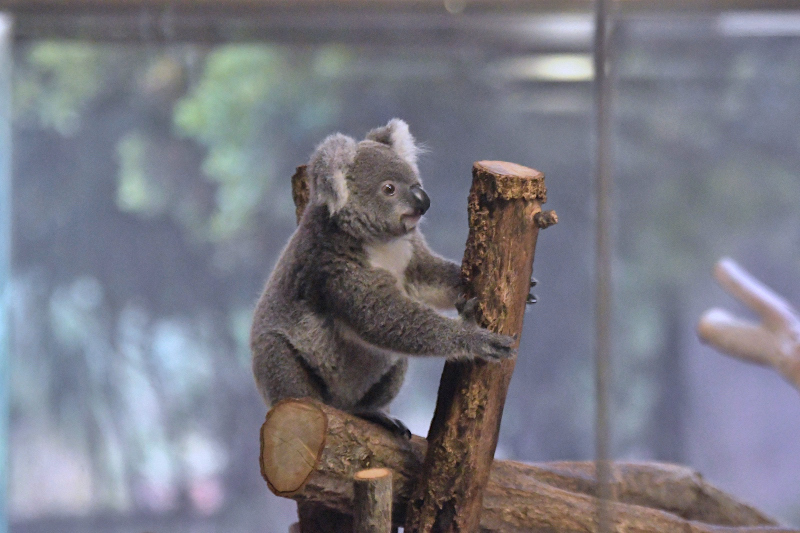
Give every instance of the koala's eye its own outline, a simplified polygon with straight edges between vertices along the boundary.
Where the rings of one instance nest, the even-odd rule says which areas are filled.
[[[381,189],[384,194],[388,196],[390,196],[394,195],[396,191],[396,187],[393,183],[389,182],[385,182],[387,183],[382,184]]]

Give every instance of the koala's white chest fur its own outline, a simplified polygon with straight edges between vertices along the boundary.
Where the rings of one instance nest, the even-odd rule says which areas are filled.
[[[397,280],[400,287],[403,287],[406,269],[413,255],[413,246],[409,235],[397,238],[385,243],[369,245],[365,248],[370,265],[375,268],[381,268],[390,272]]]

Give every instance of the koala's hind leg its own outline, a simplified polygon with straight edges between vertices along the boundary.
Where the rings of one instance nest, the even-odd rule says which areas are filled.
[[[401,358],[383,374],[379,380],[369,388],[356,405],[357,408],[370,409],[379,409],[387,406],[390,402],[398,393],[402,384],[408,365],[408,360],[405,358]]]
[[[393,366],[371,387],[354,408],[352,412],[361,418],[379,425],[400,436],[411,439],[411,432],[401,421],[387,414],[383,409],[398,393],[408,366],[408,360],[403,358]]]
[[[330,400],[330,394],[327,386],[317,371],[311,367],[283,334],[279,332],[268,332],[260,338],[258,344],[254,347],[253,370],[259,391],[267,403],[271,405],[284,398],[291,397],[297,398],[308,397],[315,398],[327,404]]]
[[[363,411],[359,410],[355,410],[353,414],[363,419],[376,424],[399,436],[403,437],[407,439],[411,439],[412,434],[405,424],[398,419],[391,416],[380,410],[367,410]]]

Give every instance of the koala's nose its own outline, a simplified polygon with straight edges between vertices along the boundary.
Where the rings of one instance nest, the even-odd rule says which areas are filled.
[[[411,187],[411,192],[414,199],[414,206],[419,212],[421,216],[429,209],[430,205],[430,199],[424,190],[420,186],[416,185]]]

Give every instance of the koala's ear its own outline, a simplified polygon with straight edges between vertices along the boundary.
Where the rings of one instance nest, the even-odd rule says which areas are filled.
[[[308,168],[311,201],[318,204],[327,204],[332,215],[345,205],[349,196],[346,175],[354,162],[357,146],[355,140],[340,133],[329,136],[318,146],[311,158]]]
[[[367,139],[388,145],[418,173],[417,164],[417,159],[420,149],[416,144],[414,138],[409,130],[408,124],[401,119],[395,118],[388,122],[386,126],[374,129],[369,132],[366,137]]]

